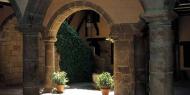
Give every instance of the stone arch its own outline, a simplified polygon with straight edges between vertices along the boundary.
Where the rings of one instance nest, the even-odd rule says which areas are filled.
[[[95,4],[92,3],[87,1],[75,1],[73,2],[72,2],[68,4],[65,5],[58,10],[57,11],[50,20],[47,26],[47,30],[45,34],[46,36],[50,37],[54,36],[52,37],[56,37],[57,32],[61,25],[67,17],[78,11],[85,10],[92,10],[96,12],[102,16],[110,27],[113,25],[113,21],[109,15],[100,7]]]
[[[9,0],[12,6],[18,20],[20,20],[22,15],[21,12],[21,11],[16,1],[17,0]]]
[[[11,19],[17,15],[14,13],[13,13],[11,14],[4,19],[0,26],[0,31],[4,25]]]
[[[107,13],[100,7],[93,3],[85,1],[74,1],[72,2],[67,4],[58,9],[50,19],[50,20],[45,28],[46,29],[42,34],[45,41],[45,59],[46,64],[45,69],[47,73],[45,74],[44,87],[47,88],[51,88],[52,83],[50,79],[49,81],[49,77],[56,67],[58,65],[55,62],[55,56],[54,43],[56,40],[56,36],[59,29],[61,25],[66,19],[68,17],[74,13],[79,11],[86,10],[90,10],[94,11],[98,13],[103,17],[110,27],[110,30],[113,23],[113,21]]]
[[[3,83],[8,85],[23,84],[23,45],[24,45],[23,40],[23,33],[19,28],[19,23],[18,18],[17,18],[15,13],[13,13],[11,14],[5,18],[0,26],[0,62],[0,81]],[[44,49],[44,45],[43,40],[42,40],[40,35],[38,35],[38,41],[39,47],[38,45],[39,53],[39,64],[38,66],[39,82],[42,82],[43,80],[45,60],[44,54],[45,50]],[[1,82],[0,85],[1,87]]]

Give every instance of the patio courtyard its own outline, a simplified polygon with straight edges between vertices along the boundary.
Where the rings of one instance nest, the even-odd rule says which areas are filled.
[[[0,0],[0,95],[87,95],[102,95],[101,91],[96,88],[91,82],[96,83],[99,88],[114,88],[109,95],[190,95],[190,8],[190,0]],[[57,94],[50,90],[57,84],[68,84],[63,94]],[[108,82],[97,83],[102,79]],[[109,74],[102,75],[100,74],[108,71]],[[97,79],[97,75],[104,76]]]

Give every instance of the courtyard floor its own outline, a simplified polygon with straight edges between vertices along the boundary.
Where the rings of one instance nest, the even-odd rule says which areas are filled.
[[[62,94],[53,94],[49,93],[43,94],[41,95],[103,95],[100,93],[102,92],[97,90],[93,90],[79,89],[66,89],[64,93]],[[108,94],[110,95],[114,95],[114,92],[112,91]]]
[[[68,89],[65,89],[65,92],[62,94],[53,94],[49,93],[41,94],[44,95],[101,95],[101,91],[94,89],[91,84],[87,83],[82,83],[84,84],[78,84],[70,85],[72,86]],[[182,82],[175,84],[175,95],[189,95],[190,91],[190,83]],[[5,88],[0,88],[0,95],[22,95],[22,87],[3,87]],[[114,95],[114,93],[112,90],[109,95]]]
[[[102,91],[97,90],[93,85],[92,83],[78,83],[80,84],[75,84],[69,85],[71,86],[67,89],[65,89],[64,93],[60,94],[55,94],[49,93],[41,94],[44,95],[102,95],[101,92]],[[111,90],[109,95],[114,95],[114,92],[112,91]]]

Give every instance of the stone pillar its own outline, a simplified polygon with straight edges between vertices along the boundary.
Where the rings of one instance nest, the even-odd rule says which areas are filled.
[[[134,54],[135,58],[134,62],[135,60],[135,95],[146,95],[146,80],[147,74],[146,76],[147,64],[149,63],[146,63],[146,54],[145,56],[146,51],[145,48],[146,50],[145,45],[145,37],[144,39],[143,35],[137,35],[135,38],[135,42],[133,43],[135,43],[134,47],[135,49]],[[149,49],[148,47],[147,49]]]
[[[150,14],[144,16],[146,21],[149,22],[149,29],[150,29],[149,33],[150,49],[150,53],[149,68],[150,72],[149,79],[150,95],[172,95],[174,94],[173,85],[173,62],[174,58],[173,60],[174,53],[173,55],[173,44],[174,46],[173,38],[174,40],[173,32],[171,29],[171,17],[168,16],[171,14],[167,13],[163,13],[155,15],[151,16]]]
[[[45,75],[44,84],[45,92],[50,92],[52,88],[53,87],[51,78],[52,74],[55,70],[55,46],[56,38],[54,37],[49,37],[44,39],[46,40],[44,41],[45,43]]]
[[[133,34],[130,34],[131,30],[127,28],[127,24],[121,24],[117,25],[113,25],[112,28],[111,36],[114,40],[114,83],[115,83],[114,87],[115,95],[134,95],[135,91],[134,88],[135,84],[134,86],[135,81],[134,76],[134,44],[133,40],[134,38]]]
[[[39,95],[39,84],[38,67],[38,62],[39,64],[38,55],[38,34],[40,30],[40,28],[36,26],[37,27],[31,27],[31,25],[21,25],[21,30],[23,33],[23,95]]]

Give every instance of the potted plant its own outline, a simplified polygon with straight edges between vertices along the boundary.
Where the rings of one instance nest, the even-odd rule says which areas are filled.
[[[106,72],[104,72],[99,75],[97,77],[96,83],[99,88],[101,89],[102,93],[102,95],[108,95],[109,93],[110,88],[114,87],[113,86],[113,78],[110,73]]]
[[[55,82],[56,86],[57,93],[63,93],[64,89],[64,87],[69,80],[68,79],[66,75],[67,75],[67,73],[63,71],[59,71],[61,72],[54,72],[52,75],[52,80],[54,84]]]

